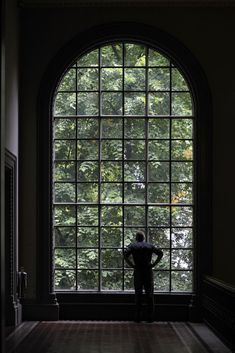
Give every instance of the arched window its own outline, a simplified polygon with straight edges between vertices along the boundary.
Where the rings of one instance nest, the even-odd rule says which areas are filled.
[[[193,291],[193,221],[194,217],[193,194],[194,165],[193,161],[194,109],[190,88],[183,74],[170,57],[140,42],[116,41],[99,46],[77,58],[62,77],[54,97],[53,132],[53,213],[54,247],[54,290],[128,291],[133,289],[132,270],[123,262],[123,249],[134,240],[136,229],[144,230],[147,240],[156,244],[164,250],[164,257],[154,272],[155,291]]]

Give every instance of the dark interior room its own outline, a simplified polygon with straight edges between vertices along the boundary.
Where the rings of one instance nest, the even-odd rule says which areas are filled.
[[[1,7],[1,233],[0,309],[1,329],[1,353],[62,352],[169,353],[227,353],[235,351],[235,277],[234,264],[235,238],[233,226],[235,190],[231,185],[235,179],[234,157],[235,141],[233,134],[235,130],[234,100],[235,94],[235,50],[234,45],[235,23],[235,0],[1,0]]]

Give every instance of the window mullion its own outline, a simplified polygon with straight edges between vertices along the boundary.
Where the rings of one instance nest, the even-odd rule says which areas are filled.
[[[99,88],[99,103],[98,107],[99,119],[98,125],[99,131],[98,136],[99,134],[99,147],[98,156],[99,160],[98,165],[98,290],[100,293],[102,286],[102,265],[101,248],[102,244],[101,239],[102,233],[101,235],[102,217],[102,210],[101,201],[102,203],[101,196],[102,181],[101,168],[101,162],[102,154],[101,156],[102,138],[102,120],[101,116],[102,104],[102,96],[101,89],[102,91],[101,82],[101,50],[99,47],[99,84],[98,82]]]

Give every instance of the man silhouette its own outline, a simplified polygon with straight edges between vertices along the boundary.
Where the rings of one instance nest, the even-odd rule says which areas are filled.
[[[152,322],[154,318],[154,308],[153,285],[153,272],[152,268],[160,261],[163,255],[163,251],[152,244],[145,241],[145,234],[141,231],[137,231],[136,236],[136,242],[131,244],[125,249],[124,254],[124,258],[130,267],[134,268],[134,285],[135,291],[136,313],[136,320],[138,323],[141,319],[143,289],[144,287],[147,304],[147,321]],[[156,260],[152,263],[152,254],[156,254],[157,256]],[[133,258],[133,261],[130,260],[130,254]]]

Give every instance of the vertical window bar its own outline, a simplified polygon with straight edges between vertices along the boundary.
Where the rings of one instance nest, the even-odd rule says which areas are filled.
[[[125,81],[124,83],[125,77],[124,73],[125,63],[125,45],[123,42],[122,47],[122,92],[123,90],[122,96],[123,100],[123,104],[122,129],[122,205],[122,251],[124,255],[124,244],[125,236],[124,229],[125,231],[124,224],[125,219],[124,215],[124,211],[125,207],[124,205],[125,199],[124,189],[125,191],[124,184],[125,180],[124,179],[124,145],[125,139],[124,141],[125,131],[125,122],[124,99],[124,95]],[[122,259],[123,270],[122,273],[122,287],[123,291],[125,289],[124,285],[125,281],[125,272],[124,267],[125,269],[125,265],[124,256]]]
[[[170,61],[170,98],[169,102],[170,106],[169,112],[170,110],[169,133],[169,140],[170,138],[169,145],[169,156],[170,160],[169,167],[169,186],[170,200],[169,200],[171,207],[170,205],[170,249],[169,254],[170,260],[169,258],[170,263],[169,280],[169,290],[171,293],[172,289],[172,204],[171,206],[172,201],[172,170],[171,166],[172,160],[172,62]]]
[[[99,93],[98,119],[98,123],[99,135],[98,134],[99,141],[99,145],[98,156],[99,160],[98,167],[98,291],[101,291],[102,285],[102,274],[101,253],[101,228],[102,224],[101,213],[101,189],[102,185],[101,166],[101,162],[102,134],[102,124],[101,111],[102,107],[101,80],[101,48],[99,48],[98,55],[99,65],[98,69],[99,75],[99,80],[98,85]]]
[[[148,73],[149,53],[149,48],[146,47],[146,64],[145,71],[146,75],[145,79],[146,89],[146,96],[145,117],[145,217],[146,215],[145,223],[145,227],[146,239],[148,242],[149,238],[148,215],[148,150],[149,146],[148,142],[148,138],[149,130],[148,132],[149,127],[148,110],[148,104],[149,100],[148,96],[149,86]]]
[[[55,193],[55,189],[54,184],[55,186],[54,175],[54,165],[55,167],[54,158],[54,147],[55,149],[54,142],[54,133],[55,117],[53,120],[52,133],[51,131],[52,141],[52,146],[51,161],[52,161],[50,170],[51,172],[52,177],[51,180],[52,180],[51,184],[52,192],[50,196],[51,196],[52,206],[51,224],[52,238],[51,244],[52,250],[52,267],[53,277],[51,280],[51,287],[55,290],[55,244],[55,236],[54,217],[55,212],[54,210],[55,206],[54,205],[55,197],[54,199]],[[54,109],[53,112],[54,114]]]
[[[78,134],[78,117],[76,117],[76,125],[75,123],[76,131],[75,136],[76,140],[75,155],[75,198],[75,210],[76,214],[75,229],[75,233],[76,241],[75,239],[76,252],[75,250],[76,258],[76,272],[75,270],[76,278],[76,290],[78,290],[78,220],[77,209],[78,211],[77,202],[77,178],[78,172],[77,163],[78,165],[77,158],[77,154]],[[78,111],[78,107],[77,100],[78,102],[77,95],[78,84],[77,79],[78,72],[77,64],[77,60],[76,63],[76,76],[75,80],[76,86],[76,116]]]

